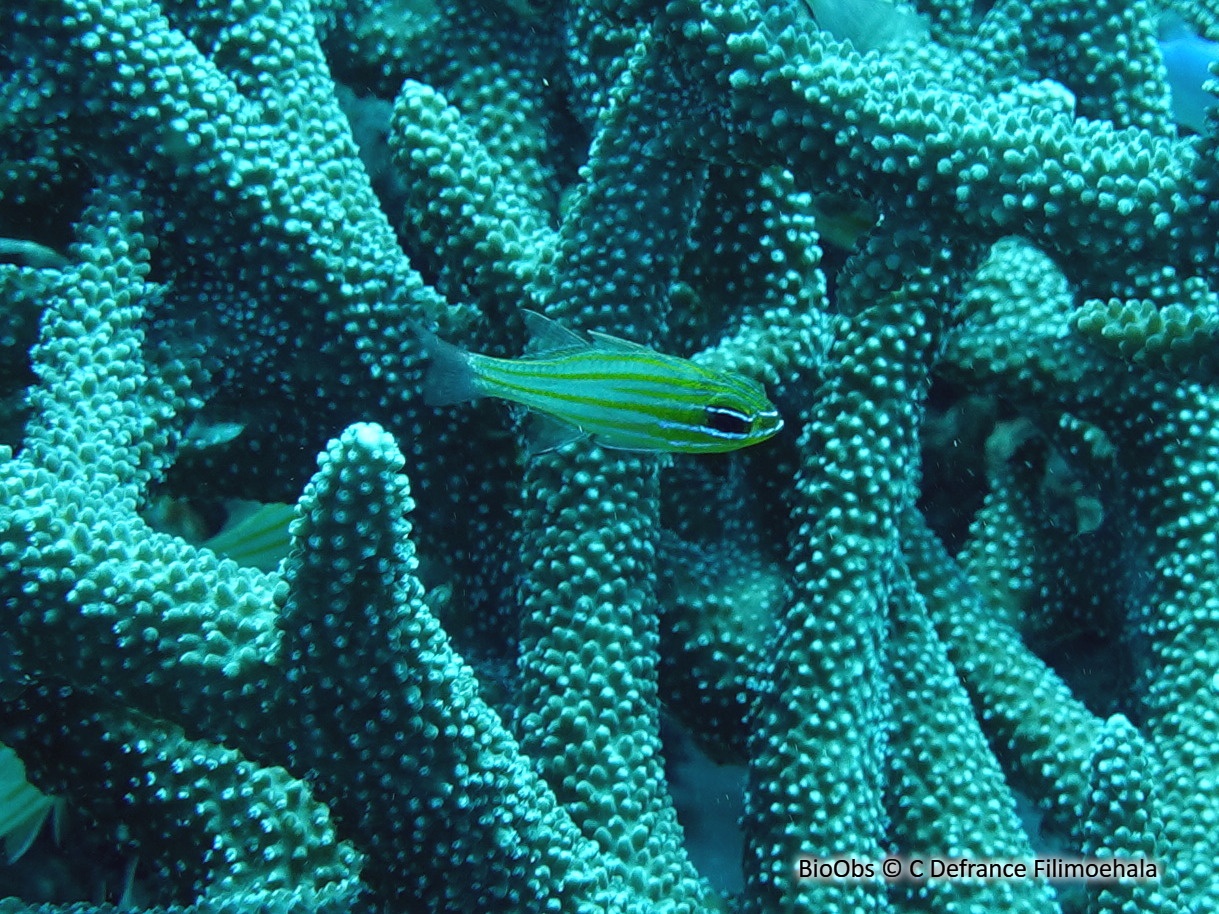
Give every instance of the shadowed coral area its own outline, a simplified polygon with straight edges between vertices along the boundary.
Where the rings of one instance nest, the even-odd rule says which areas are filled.
[[[35,841],[29,878],[0,911],[697,913],[701,912],[1204,912],[1219,906],[1219,402],[1218,149],[1205,78],[1173,63],[1161,17],[1208,45],[1219,39],[1213,3],[1128,0],[870,0],[225,0],[0,0],[0,741],[77,822],[63,850]],[[703,456],[610,450],[585,439],[531,457],[527,419],[494,402],[425,406],[423,330],[470,351],[514,359],[526,351],[525,309],[577,331],[608,334],[762,384],[786,421],[782,434],[746,450]],[[922,878],[911,868],[939,857],[1027,863],[1023,878]],[[1137,863],[1143,880],[1080,881],[1033,868],[1043,858]],[[811,859],[844,864],[851,877],[802,878]],[[53,886],[57,853],[78,869],[72,885]]]

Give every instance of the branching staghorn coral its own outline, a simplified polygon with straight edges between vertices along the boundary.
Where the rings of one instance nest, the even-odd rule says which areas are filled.
[[[134,859],[134,898],[201,910],[756,911],[1178,911],[1214,908],[1219,714],[1216,571],[1215,135],[1175,126],[1153,9],[1144,2],[923,3],[929,33],[864,53],[822,30],[803,1],[557,2],[302,0],[245,3],[62,0],[0,4],[3,134],[0,289],[0,587],[5,613],[0,730],[36,785],[87,813],[93,843]],[[493,404],[435,410],[422,405],[420,325],[477,350],[515,357],[523,347],[522,307],[766,382],[789,431],[748,452],[702,459],[606,451],[586,443],[526,460],[515,421]],[[1157,880],[1095,887],[1020,880],[799,879],[797,860],[1033,856],[1153,856]],[[741,874],[701,872],[668,759],[672,727],[747,771]],[[196,537],[153,525],[167,502],[205,519],[235,498],[296,502],[290,555],[269,572],[218,557]],[[860,202],[862,234],[847,251],[824,246],[822,194]],[[1205,38],[1215,24],[1205,6],[1173,6]],[[938,434],[953,409],[983,431],[960,437]]]

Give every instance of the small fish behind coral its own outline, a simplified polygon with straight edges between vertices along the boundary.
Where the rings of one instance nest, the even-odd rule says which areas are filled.
[[[524,311],[525,322],[532,338],[531,352],[520,359],[503,359],[467,352],[428,333],[421,334],[432,363],[425,379],[424,400],[435,407],[490,396],[508,400],[532,410],[536,418],[529,435],[530,454],[542,453],[588,436],[604,447],[636,451],[702,453],[728,452],[765,441],[782,429],[783,421],[760,383],[735,373],[705,369],[693,362],[602,333],[578,334],[535,312]]]
[[[1160,37],[1159,44],[1171,95],[1171,110],[1176,123],[1199,133],[1205,133],[1207,129],[1207,111],[1215,105],[1216,99],[1204,86],[1213,78],[1210,71],[1211,65],[1219,61],[1219,44],[1197,34],[1189,24],[1175,14],[1164,14],[1159,23]]]
[[[859,52],[878,51],[909,41],[921,43],[929,39],[928,23],[923,17],[888,0],[805,0],[805,4],[820,27],[830,33],[837,40],[850,42]]]

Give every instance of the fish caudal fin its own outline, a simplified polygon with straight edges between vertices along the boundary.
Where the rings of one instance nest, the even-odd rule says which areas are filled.
[[[423,399],[428,406],[442,406],[464,402],[484,395],[477,383],[477,376],[471,361],[472,355],[459,347],[444,341],[429,332],[423,332],[421,337],[430,362],[423,381]]]

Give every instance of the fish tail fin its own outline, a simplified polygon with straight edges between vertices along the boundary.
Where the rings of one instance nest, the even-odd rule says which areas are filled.
[[[430,331],[420,330],[419,335],[430,362],[423,381],[423,399],[428,406],[442,406],[456,404],[480,397],[484,394],[478,384],[478,377],[472,362],[472,355],[459,347],[442,340]]]

